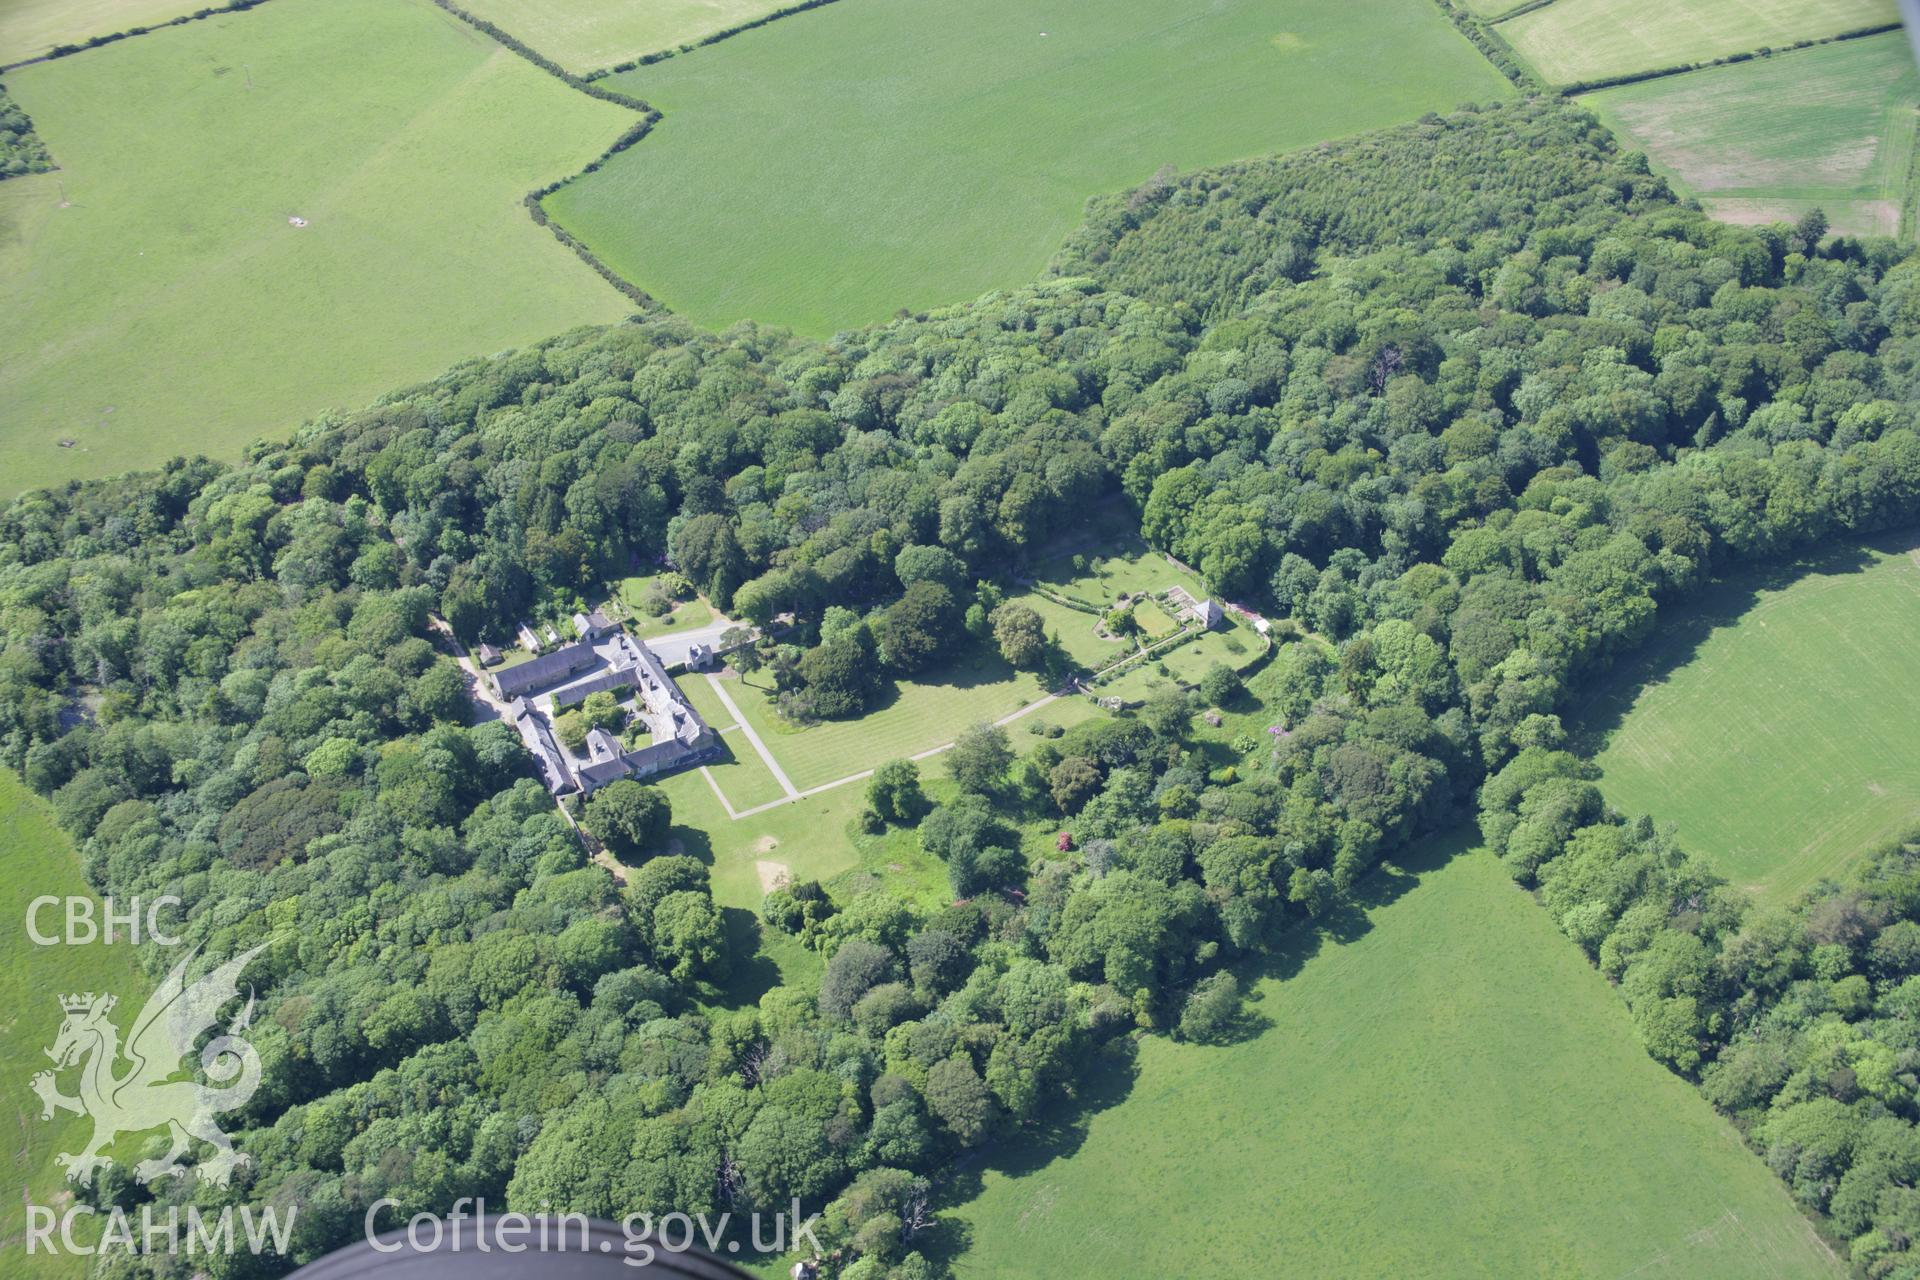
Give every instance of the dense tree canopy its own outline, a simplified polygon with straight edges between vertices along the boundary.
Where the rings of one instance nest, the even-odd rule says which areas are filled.
[[[21,174],[47,172],[55,166],[44,144],[34,130],[32,122],[0,85],[0,179]]]
[[[817,342],[743,325],[719,336],[658,316],[463,365],[356,414],[327,414],[230,468],[192,459],[146,475],[22,496],[0,516],[0,757],[51,800],[102,892],[187,901],[187,939],[221,955],[263,942],[255,1036],[268,1070],[239,1140],[258,1163],[232,1190],[164,1188],[161,1198],[278,1198],[307,1207],[291,1263],[350,1238],[373,1199],[443,1209],[460,1195],[622,1214],[832,1202],[842,1241],[888,1268],[924,1268],[906,1223],[925,1208],[918,1178],[1069,1093],[1099,1041],[1145,1025],[1219,1037],[1233,1021],[1222,965],[1328,913],[1375,863],[1480,802],[1487,838],[1621,990],[1652,1052],[1701,1081],[1877,1275],[1911,1267],[1914,915],[1900,858],[1783,921],[1748,920],[1728,893],[1649,826],[1608,817],[1556,719],[1580,681],[1646,637],[1659,611],[1730,564],[1920,517],[1920,263],[1898,244],[1720,225],[1681,205],[1578,108],[1540,101],[1460,114],[1285,158],[1180,178],[1098,204],[1045,283]],[[718,606],[794,623],[760,654],[790,716],[855,716],[884,696],[891,668],[934,677],[961,617],[1001,647],[998,591],[1098,498],[1126,505],[1152,544],[1196,566],[1215,591],[1305,627],[1252,680],[1273,730],[1219,770],[1193,744],[1188,699],[1078,725],[1015,758],[1003,732],[971,732],[949,761],[973,795],[913,817],[963,902],[932,912],[885,893],[787,887],[763,914],[825,957],[823,980],[733,1000],[728,928],[697,858],[652,856],[623,888],[588,859],[503,724],[469,728],[428,614],[472,641],[665,556]],[[1071,827],[1073,849],[1030,860],[996,806],[1027,803]],[[896,769],[872,800],[902,822],[916,787]],[[657,851],[658,820],[639,813],[626,840]]]

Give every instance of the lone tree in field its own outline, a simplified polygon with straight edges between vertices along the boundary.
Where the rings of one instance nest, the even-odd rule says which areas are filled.
[[[996,818],[991,802],[980,795],[966,795],[947,805],[936,807],[918,826],[923,850],[947,864],[951,883],[956,897],[970,897],[982,890],[1016,883],[1025,872],[1025,863],[1018,850],[1019,835]]]
[[[1047,647],[1043,621],[1037,612],[1023,604],[1009,602],[999,606],[992,614],[993,632],[1002,657],[1012,666],[1022,669],[1037,668],[1044,661]]]
[[[1006,733],[1002,728],[981,722],[964,729],[948,753],[947,763],[950,773],[963,789],[976,792],[988,792],[1002,780],[1014,758]]]
[[[1206,701],[1216,707],[1226,707],[1239,697],[1244,687],[1240,676],[1230,667],[1223,663],[1216,662],[1210,666],[1200,679],[1199,688]]]
[[[598,790],[586,803],[587,826],[611,849],[624,856],[656,851],[665,845],[671,823],[670,803],[662,790],[628,779],[620,779]]]
[[[925,807],[925,799],[920,787],[919,770],[911,760],[897,759],[881,765],[870,780],[867,792],[869,806],[885,821],[900,824],[910,824],[920,816]]]

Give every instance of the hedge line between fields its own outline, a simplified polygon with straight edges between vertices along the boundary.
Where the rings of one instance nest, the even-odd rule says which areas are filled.
[[[1824,37],[1811,38],[1780,46],[1768,46],[1712,59],[1575,82],[1556,87],[1558,92],[1570,96],[1647,81],[1704,69],[1735,64],[1824,45],[1900,31],[1902,27],[1898,21],[1858,28]]]
[[[1498,71],[1525,93],[1543,92],[1546,86],[1489,23],[1461,7],[1452,0],[1435,0],[1436,4],[1456,29],[1476,47]]]
[[[1909,162],[1902,189],[1898,224],[1896,228],[1896,235],[1903,240],[1911,240],[1920,229],[1920,146],[1915,146],[1909,156]]]
[[[536,225],[542,226],[615,289],[644,310],[659,310],[659,303],[644,290],[618,274],[581,241],[549,218],[542,204],[543,198],[580,177],[594,172],[617,155],[645,138],[662,117],[662,113],[640,98],[596,84],[569,71],[492,22],[471,13],[449,0],[432,0],[439,7],[581,93],[640,113],[641,119],[624,131],[609,147],[577,173],[552,181],[527,193],[522,201]]]
[[[773,22],[779,19],[834,3],[834,0],[800,0],[800,2],[785,6],[745,22],[719,30],[701,38],[669,49],[655,51],[603,69],[588,73],[586,79],[597,80],[650,65],[702,48]]]
[[[1482,19],[1489,24],[1496,24],[1508,21],[1552,4],[1556,0],[1523,0],[1525,1],[1499,14]]]
[[[48,53],[8,64],[0,65],[0,71],[9,71],[22,67],[55,60],[136,36],[225,14],[245,11],[263,4],[267,0],[228,0],[227,4],[205,8],[152,25],[132,27],[122,31],[91,37],[82,42],[56,45]]]

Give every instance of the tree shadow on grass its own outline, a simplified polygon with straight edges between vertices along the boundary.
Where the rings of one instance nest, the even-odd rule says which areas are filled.
[[[1912,528],[1845,542],[1828,543],[1783,560],[1735,571],[1683,602],[1660,609],[1651,638],[1609,670],[1589,674],[1589,694],[1567,706],[1568,749],[1589,757],[1603,751],[1645,691],[1663,684],[1694,659],[1715,633],[1740,621],[1767,593],[1782,590],[1803,577],[1861,572],[1879,563],[1873,552],[1887,554],[1914,548],[1920,532]]]
[[[930,671],[917,673],[913,683],[962,690],[1010,681],[1020,674],[986,641],[976,641],[968,648],[956,653],[950,661]]]
[[[1221,1032],[1200,1041],[1184,1041],[1209,1048],[1224,1047],[1243,1044],[1259,1038],[1275,1025],[1273,1020],[1249,1005],[1257,1005],[1264,997],[1257,987],[1243,993],[1241,1006]]]
[[[711,836],[703,829],[674,823],[670,828],[668,851],[695,858],[710,868],[715,864]]]
[[[1076,1154],[1084,1143],[1093,1117],[1128,1098],[1139,1072],[1137,1040],[1125,1034],[1097,1049],[1097,1062],[1081,1082],[1075,1098],[1059,1102],[1046,1109],[1034,1123],[990,1147],[968,1155],[951,1165],[939,1182],[940,1205],[947,1209],[976,1200],[984,1188],[985,1174],[991,1170],[1017,1180],[1038,1173],[1056,1161]],[[972,1244],[970,1225],[945,1216],[935,1229],[916,1239],[916,1246],[934,1262],[949,1264]]]
[[[1361,880],[1354,893],[1316,921],[1292,925],[1269,942],[1267,951],[1236,966],[1235,973],[1250,991],[1259,979],[1285,980],[1294,977],[1323,949],[1355,942],[1372,930],[1374,915],[1414,890],[1425,876],[1444,867],[1453,857],[1477,844],[1479,836],[1471,824],[1465,821],[1446,831],[1419,839],[1380,863]]]
[[[1074,1098],[1053,1104],[1036,1124],[988,1150],[970,1155],[955,1165],[941,1181],[939,1199],[944,1210],[964,1205],[980,1195],[989,1169],[1016,1180],[1041,1172],[1057,1160],[1075,1155],[1086,1140],[1093,1116],[1126,1100],[1140,1074],[1137,1037],[1126,1034],[1098,1049],[1098,1059]],[[1258,980],[1292,978],[1325,947],[1343,945],[1366,934],[1374,914],[1394,903],[1455,856],[1478,843],[1473,827],[1463,824],[1446,833],[1423,839],[1373,870],[1358,887],[1352,900],[1316,922],[1290,927],[1271,941],[1269,950],[1235,968],[1250,1005],[1257,1006],[1262,998]],[[949,1216],[915,1244],[933,1260],[950,1263],[972,1244],[971,1227]],[[1254,1008],[1243,1008],[1235,1026],[1223,1037],[1199,1048],[1204,1052],[1220,1045],[1244,1044],[1275,1028],[1275,1022]]]
[[[765,993],[781,983],[782,977],[778,967],[761,949],[760,923],[753,912],[738,907],[721,907],[722,920],[731,966],[729,977],[719,988],[726,1003],[735,1008],[755,1006]]]

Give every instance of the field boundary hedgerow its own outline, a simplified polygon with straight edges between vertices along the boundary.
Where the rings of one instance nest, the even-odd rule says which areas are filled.
[[[1492,66],[1524,93],[1547,91],[1550,87],[1494,28],[1495,19],[1484,19],[1462,7],[1453,0],[1433,0],[1436,5],[1458,31],[1485,57]],[[1533,8],[1543,7],[1553,0],[1538,0],[1502,15],[1502,19]]]
[[[1569,97],[1596,91],[1784,54],[1810,48],[1900,31],[1903,24],[1895,22],[1875,24],[1825,36],[1802,39],[1789,44],[1765,46],[1756,49],[1688,63],[1681,63],[1551,86],[1555,92]]]
[[[1504,22],[1552,4],[1556,0],[1522,0],[1522,2],[1494,15],[1481,19],[1490,24]]]
[[[654,51],[586,74],[584,79],[594,81],[659,63],[674,57],[700,49],[791,16],[831,4],[836,0],[799,0],[799,2],[782,7],[757,17],[711,33],[706,36],[665,49]]]
[[[8,244],[10,309],[0,327],[0,455],[7,459],[5,493],[162,461],[181,447],[235,457],[265,424],[371,400],[469,358],[533,342],[582,323],[619,323],[638,309],[527,220],[518,203],[527,190],[586,164],[635,122],[629,109],[574,93],[462,23],[419,0],[282,0],[236,18],[194,23],[7,74],[5,84],[63,169],[0,187],[19,232]],[[212,203],[194,177],[225,162],[240,166]],[[350,326],[318,321],[353,299],[375,319]],[[147,108],[135,117],[113,107],[128,94]],[[163,364],[177,369],[162,388],[149,373]],[[482,276],[471,272],[474,253],[490,262]]]
[[[618,272],[677,313],[716,330],[746,318],[818,337],[1020,283],[1041,269],[1094,195],[1128,186],[1160,168],[1192,169],[1347,136],[1517,90],[1459,28],[1429,2],[1361,0],[1370,21],[1356,25],[1346,7],[1318,0],[1278,45],[1262,7],[1240,0],[1169,27],[1147,0],[1118,2],[1105,20],[1047,33],[1024,30],[1010,0],[992,0],[984,26],[946,9],[821,5],[786,24],[765,23],[700,55],[593,81],[645,99],[668,119],[650,148],[630,148],[544,197],[545,212]],[[1332,83],[1363,75],[1377,58],[1415,47],[1431,51],[1418,76],[1371,82],[1367,94],[1310,93],[1280,66]],[[877,69],[872,110],[848,112],[828,86],[847,69],[850,47]],[[936,215],[925,193],[947,183],[963,189],[961,203]],[[775,216],[749,190],[769,183],[783,190],[785,213]],[[1245,93],[1249,78],[1281,114],[1281,130]],[[1036,109],[1051,123],[1035,140],[1022,125]],[[958,146],[979,164],[954,164],[947,147]]]
[[[1651,166],[1716,217],[1742,222],[1793,221],[1815,207],[1824,210],[1832,235],[1911,235],[1912,163],[1920,88],[1908,42],[1901,33],[1889,33],[1602,90],[1578,99],[1629,146],[1645,153]]]
[[[532,221],[545,229],[618,292],[646,311],[659,311],[660,304],[642,288],[618,274],[572,234],[551,221],[541,204],[546,196],[579,177],[593,173],[617,155],[644,139],[664,115],[642,99],[590,82],[588,78],[574,74],[497,25],[445,0],[432,0],[436,6],[581,93],[640,113],[641,118],[581,170],[529,191],[522,199]]]
[[[642,118],[585,167],[528,192],[522,199],[530,217],[618,292],[646,311],[659,311],[662,305],[642,287],[615,271],[582,241],[550,218],[542,204],[547,196],[578,179],[594,173],[619,154],[643,140],[665,115],[644,100],[598,83],[607,77],[654,63],[719,42],[786,17],[830,4],[835,0],[805,0],[721,30],[700,39],[582,75],[573,72],[492,21],[481,17],[448,0],[431,0],[437,7],[502,45],[579,92],[638,112]],[[244,0],[249,6],[266,0]]]
[[[1902,240],[1911,240],[1920,234],[1920,145],[1916,145],[1910,154],[1903,190],[1897,232]]]
[[[130,38],[226,14],[244,12],[264,4],[268,0],[229,0],[226,4],[204,8],[152,25],[131,27],[121,31],[90,37],[81,42],[56,45],[46,53],[0,65],[0,73],[23,67],[57,60]]]

